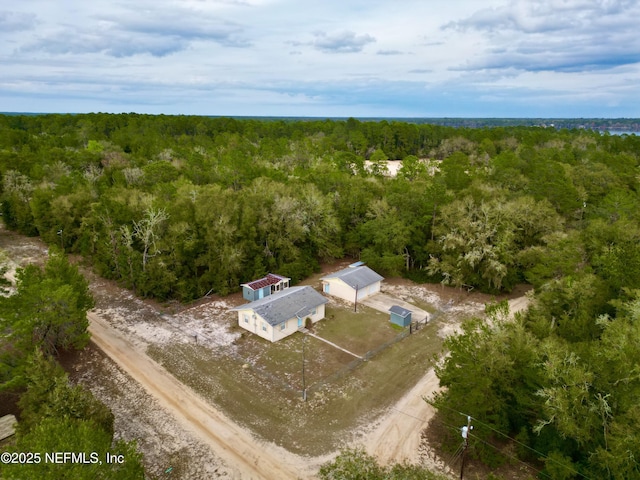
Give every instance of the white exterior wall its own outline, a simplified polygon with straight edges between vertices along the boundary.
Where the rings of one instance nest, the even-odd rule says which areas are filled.
[[[292,334],[298,330],[298,317],[287,319],[285,329],[281,331],[281,325],[272,326],[252,310],[248,309],[238,311],[239,326],[272,342],[275,342]],[[325,305],[323,304],[316,307],[316,314],[307,316],[315,323],[325,317]],[[244,321],[245,315],[248,315],[248,323]],[[304,320],[308,317],[302,317],[303,324],[304,326]],[[266,331],[262,329],[265,324]]]
[[[316,313],[315,315],[311,315],[309,316],[314,324],[325,317],[325,304],[320,304],[316,309]]]
[[[272,327],[260,316],[250,309],[238,311],[238,322],[239,326],[272,342]],[[264,323],[266,326],[266,331],[262,329]],[[248,319],[248,322],[245,322],[245,315]]]
[[[381,286],[381,281],[379,281],[372,284],[370,285],[365,289],[360,290],[358,295],[359,299],[361,298],[365,298],[380,292]],[[364,296],[361,296],[360,293],[362,291]]]
[[[348,285],[340,279],[336,278],[323,279],[323,292],[326,293],[324,286],[325,283],[329,284],[329,290],[328,294],[333,296],[338,297],[353,303],[355,299],[356,292],[355,289]],[[380,292],[381,282],[379,281],[368,286],[358,289],[358,301]]]
[[[325,283],[329,285],[329,290],[328,295],[336,297],[341,298],[348,301],[353,302],[355,298],[355,290],[340,279],[336,278],[331,278],[323,280],[323,292],[327,293],[324,287]]]

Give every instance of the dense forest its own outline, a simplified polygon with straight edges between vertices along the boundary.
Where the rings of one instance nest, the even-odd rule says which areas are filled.
[[[102,276],[114,279],[143,296],[189,301],[211,292],[223,294],[238,290],[240,283],[273,272],[301,280],[318,268],[321,262],[346,256],[363,260],[384,275],[393,275],[498,293],[525,282],[535,286],[535,297],[528,312],[509,322],[500,304],[491,309],[492,323],[469,321],[462,334],[446,341],[450,354],[437,370],[442,385],[449,387],[434,400],[444,422],[458,424],[460,411],[477,419],[471,453],[491,465],[506,460],[496,449],[514,437],[518,458],[541,466],[548,478],[640,478],[640,348],[640,168],[640,137],[603,134],[589,130],[530,127],[458,128],[396,121],[320,120],[296,121],[167,116],[92,114],[78,115],[0,116],[0,161],[2,216],[6,226],[88,259]],[[396,176],[389,176],[387,160],[403,160]],[[459,436],[446,440],[456,448]]]

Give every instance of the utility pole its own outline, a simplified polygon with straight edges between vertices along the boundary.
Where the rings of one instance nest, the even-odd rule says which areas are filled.
[[[461,428],[461,434],[464,440],[464,444],[462,454],[461,467],[460,476],[460,480],[463,480],[463,475],[465,463],[465,456],[468,445],[468,438],[469,432],[474,428],[471,425],[471,418],[469,415],[468,418],[467,425]]]
[[[306,336],[303,332],[302,358],[302,395],[303,401],[307,402],[306,401],[307,394],[306,390],[305,375],[305,350],[306,340]]]

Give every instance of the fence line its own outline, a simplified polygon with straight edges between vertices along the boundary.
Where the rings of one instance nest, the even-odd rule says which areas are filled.
[[[316,392],[320,390],[327,385],[334,383],[342,378],[354,370],[363,363],[371,359],[388,348],[421,329],[450,309],[451,304],[448,304],[443,310],[439,310],[434,314],[429,314],[424,320],[420,321],[412,322],[409,327],[389,341],[382,344],[368,351],[360,358],[356,358],[337,371],[319,380],[306,388],[306,393],[293,386],[278,376],[271,373],[264,368],[259,367],[253,364],[250,360],[243,357],[236,352],[228,350],[224,353],[231,356],[236,360],[241,362],[253,371],[267,378],[273,383],[290,392],[301,394],[305,399],[308,394]],[[174,316],[162,313],[158,316],[176,330],[195,338],[197,343],[199,337],[200,339],[211,340],[207,335],[201,333],[190,332],[175,320]]]
[[[389,347],[397,343],[425,326],[429,323],[428,316],[424,321],[418,322],[412,322],[409,329],[406,329],[389,341],[382,344],[366,352],[361,358],[353,360],[339,370],[327,376],[311,385],[307,388],[307,394],[317,392],[325,386],[336,382],[352,371],[363,363],[369,360]],[[437,318],[434,315],[431,319]]]

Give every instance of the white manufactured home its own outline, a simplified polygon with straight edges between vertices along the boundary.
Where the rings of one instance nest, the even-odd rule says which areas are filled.
[[[238,311],[238,322],[239,326],[270,341],[275,342],[292,334],[305,325],[307,317],[314,323],[324,318],[325,314],[325,304],[329,301],[310,286],[299,286],[291,287],[258,300],[233,308],[232,311]]]

